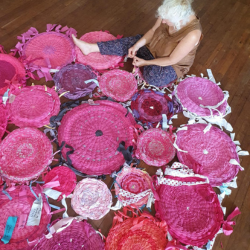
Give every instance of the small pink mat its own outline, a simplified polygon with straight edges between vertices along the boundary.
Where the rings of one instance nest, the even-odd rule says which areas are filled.
[[[104,250],[104,243],[101,237],[87,221],[77,221],[74,219],[70,225],[61,231],[53,234],[53,235],[49,240],[44,236],[40,239],[38,244],[32,249],[34,250],[67,250],[71,249],[72,250],[76,249],[87,250]],[[63,219],[58,222],[63,224]],[[70,219],[69,217],[65,220]]]
[[[40,33],[34,28],[32,27],[26,32],[17,38],[21,41],[16,44],[16,49],[22,57],[27,69],[28,69],[32,72],[36,70],[39,78],[45,77],[47,81],[52,79],[50,72],[51,69],[59,69],[75,60],[75,54],[74,45],[71,36],[73,34],[77,35],[75,30],[66,26],[64,28],[60,25],[52,24],[54,25],[48,24],[46,32]]]
[[[134,95],[137,90],[137,82],[134,76],[130,73],[126,71],[117,69],[115,69],[107,72],[102,75],[99,80],[100,89],[101,89],[104,95],[108,96],[117,101],[121,101],[122,102],[129,100]]]
[[[197,115],[202,117],[211,116],[210,109],[201,107],[200,105],[207,106],[214,106],[221,102],[224,98],[224,94],[220,87],[211,81],[207,79],[199,77],[188,77],[179,83],[177,87],[175,95],[179,100],[184,108],[193,113]],[[217,108],[218,112],[217,110],[213,110],[213,115],[219,115],[218,111],[222,113],[220,114],[225,115],[227,104],[226,100]]]
[[[71,200],[71,204],[74,211],[85,218],[88,218],[94,220],[98,220],[104,216],[109,212],[112,205],[112,195],[106,184],[100,180],[93,179],[87,178],[79,182],[78,183],[75,189]]]
[[[50,117],[58,114],[60,109],[60,100],[55,90],[51,88],[45,86],[37,85],[35,86],[28,86],[21,89],[15,89],[9,93],[10,98],[8,99],[7,106],[9,114],[9,120],[17,126],[21,127],[25,127],[29,126],[38,128],[50,123]]]
[[[173,145],[174,137],[167,132],[161,129],[156,128],[152,128],[143,132],[138,138],[137,143],[137,148],[135,153],[137,158],[142,159],[146,164],[158,167],[162,166],[166,164],[171,161],[174,157],[176,152],[176,150]]]
[[[22,64],[19,60],[11,55],[5,54],[0,44],[0,54],[0,96],[4,94],[7,91],[8,87],[8,83],[5,81],[9,81],[9,82],[13,81],[13,80],[17,82],[23,83],[27,80],[25,78],[26,72],[23,65]]]
[[[195,175],[191,173],[183,173],[181,164],[177,163],[178,170],[167,168],[165,171],[166,177],[153,177],[157,195],[157,198],[155,202],[156,216],[167,223],[170,234],[173,238],[184,244],[201,247],[209,241],[207,240],[212,240],[221,227],[223,221],[223,212],[216,193],[208,182],[205,177]]]
[[[212,186],[219,186],[227,182],[231,181],[237,174],[240,168],[239,166],[230,163],[230,159],[234,159],[239,163],[239,158],[236,150],[236,146],[229,136],[221,130],[214,126],[212,126],[208,132],[204,133],[204,129],[206,128],[207,124],[195,124],[191,125],[187,125],[188,130],[181,130],[177,132],[177,139],[176,143],[179,148],[188,152],[177,151],[177,155],[179,160],[184,164],[193,169],[195,173],[204,175],[208,177]]]
[[[48,166],[52,162],[53,156],[53,152],[51,143],[47,136],[36,128],[31,128],[27,127],[14,130],[4,138],[0,145],[0,170],[1,176],[14,182],[22,183],[23,182],[34,179],[40,175]]]

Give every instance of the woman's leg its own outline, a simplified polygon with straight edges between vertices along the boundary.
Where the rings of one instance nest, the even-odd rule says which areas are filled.
[[[77,47],[81,50],[84,55],[88,55],[89,53],[96,52],[100,52],[98,47],[96,43],[93,44],[85,42],[79,39],[77,39],[72,33],[72,37],[73,41]]]
[[[137,35],[132,37],[127,37],[119,39],[109,41],[105,42],[98,42],[97,44],[99,48],[101,54],[106,55],[112,55],[123,56],[128,54],[128,49],[132,47],[142,36],[141,35]]]
[[[142,36],[141,35],[137,35],[133,37],[129,37],[103,42],[93,43],[95,44],[88,43],[76,38],[76,37],[72,35],[73,40],[75,44],[79,47],[82,52],[86,55],[92,52],[99,52],[104,55],[114,55],[123,56],[127,54],[128,54],[128,49],[134,45]]]
[[[168,66],[162,67],[154,65],[148,65],[150,66],[145,66],[143,70],[143,77],[144,79],[148,84],[156,86],[162,88],[162,87],[166,87],[169,84],[177,80],[177,75],[175,71],[172,66]]]

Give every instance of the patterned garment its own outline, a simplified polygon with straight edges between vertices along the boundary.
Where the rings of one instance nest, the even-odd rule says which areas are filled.
[[[177,79],[176,73],[172,66],[167,66],[163,67],[154,65],[150,65],[148,66],[144,66],[143,71],[143,75],[144,79],[148,84],[153,85],[159,87],[164,87],[173,82]],[[137,35],[132,37],[128,37],[114,40],[105,42],[98,42],[97,44],[100,50],[100,53],[104,55],[114,55],[123,56],[128,54],[128,49],[134,45],[143,35]],[[146,60],[150,60],[154,59],[153,55],[152,55],[145,45],[138,50],[137,55],[138,57]]]

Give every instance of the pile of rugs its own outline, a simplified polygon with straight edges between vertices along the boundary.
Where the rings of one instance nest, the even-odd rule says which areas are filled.
[[[237,187],[236,180],[238,171],[242,169],[239,157],[249,153],[241,150],[239,142],[234,140],[235,135],[231,126],[224,118],[231,110],[227,101],[229,95],[227,91],[222,91],[213,78],[212,72],[208,70],[209,79],[205,77],[188,76],[177,84],[160,88],[148,85],[141,76],[138,68],[132,73],[119,69],[123,64],[123,58],[118,56],[104,56],[99,53],[92,53],[85,56],[73,44],[71,36],[77,34],[74,29],[57,25],[47,25],[47,30],[40,34],[34,27],[18,37],[19,42],[9,55],[0,46],[0,189],[0,209],[1,213],[0,230],[0,249],[62,249],[111,250],[148,249],[159,250],[194,249],[211,249],[218,233],[230,235],[233,230],[231,220],[241,212],[236,208],[228,217],[224,219],[225,209],[222,205],[223,198],[231,193],[230,187]],[[114,209],[113,225],[106,237],[92,227],[86,220],[99,220],[107,214]],[[89,42],[107,41],[121,38],[105,32],[98,31],[85,34],[79,39]],[[45,85],[26,86],[30,79],[38,80],[44,77],[46,81],[54,81],[54,87],[50,88]],[[188,123],[176,128],[172,127],[172,119],[177,119],[178,113],[182,113],[189,119]],[[154,168],[154,175],[138,167],[141,161]],[[71,207],[78,216],[68,217],[66,199],[71,199]],[[108,187],[104,181],[107,175],[111,176],[113,184]],[[62,218],[52,221],[52,215],[63,211]],[[13,123],[17,128],[10,132],[6,131],[7,125]],[[51,199],[61,206],[50,205]],[[61,103],[61,95],[69,101]]]

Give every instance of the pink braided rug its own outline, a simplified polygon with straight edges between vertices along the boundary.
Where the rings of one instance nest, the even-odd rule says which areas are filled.
[[[219,186],[227,182],[231,181],[237,174],[240,168],[239,166],[229,163],[230,159],[234,159],[239,163],[239,158],[236,150],[236,146],[229,136],[225,133],[213,125],[208,132],[204,133],[204,129],[206,128],[207,124],[194,124],[187,126],[188,130],[181,130],[177,132],[177,139],[176,143],[178,147],[182,150],[187,151],[187,153],[179,151],[177,151],[177,155],[179,160],[184,164],[193,169],[195,173],[204,175],[208,177],[212,186]]]
[[[17,216],[17,222],[10,240],[9,243],[5,244],[0,240],[0,250],[32,249],[27,242],[32,242],[39,238],[46,232],[48,223],[50,223],[51,216],[50,213],[50,208],[44,195],[45,194],[41,194],[43,204],[40,222],[38,226],[28,226],[26,225],[30,211],[32,207],[33,203],[36,199],[34,195],[30,190],[29,186],[24,185],[20,186],[17,186],[6,189],[6,190],[13,200],[11,200],[4,194],[0,191],[0,208],[1,212],[0,229],[0,235],[3,236],[7,220],[9,216]],[[38,195],[41,191],[39,188],[31,187],[38,197]]]
[[[145,131],[138,137],[137,144],[137,148],[135,153],[136,157],[143,160],[146,164],[158,167],[162,166],[166,164],[171,161],[174,157],[176,152],[176,150],[173,145],[174,137],[169,133],[161,129],[156,128],[152,128],[150,129]]]
[[[184,244],[201,247],[209,241],[207,240],[212,240],[221,227],[223,222],[223,212],[221,208],[220,203],[216,194],[211,186],[205,178],[201,176],[197,176],[193,174],[186,174],[180,170],[166,169],[168,172],[165,177],[153,177],[157,195],[158,197],[155,202],[156,216],[162,220],[166,221],[171,235],[175,239]],[[177,168],[182,168],[181,164],[177,163]]]
[[[75,57],[75,53],[74,46],[71,36],[72,34],[76,34],[75,30],[66,26],[64,28],[60,25],[52,24],[54,25],[48,24],[46,32],[40,33],[33,27],[26,32],[17,38],[21,41],[16,45],[16,50],[18,51],[20,56],[24,57],[26,61],[25,66],[32,71],[37,71],[37,73],[40,78],[44,77],[48,80],[52,80],[50,73],[50,69],[59,69],[64,66],[74,61]]]
[[[53,79],[55,83],[55,85],[59,91],[59,93],[68,92],[64,94],[64,97],[75,100],[76,99],[86,96],[92,93],[93,91],[97,86],[95,82],[91,80],[88,84],[84,82],[92,79],[97,80],[97,77],[98,73],[93,69],[89,66],[80,64],[69,64],[61,69],[61,70],[54,75]]]
[[[83,104],[66,113],[61,122],[61,124],[58,129],[58,139],[60,146],[63,141],[74,148],[74,153],[69,155],[73,166],[78,170],[86,174],[93,175],[109,174],[118,169],[123,165],[125,161],[123,155],[117,151],[120,142],[124,141],[126,148],[132,145],[133,135],[133,126],[136,124],[131,114],[121,105],[117,103],[109,101],[96,101],[95,105]],[[64,158],[66,159],[66,153],[69,149],[63,148],[62,153]]]
[[[134,76],[130,73],[126,71],[117,69],[114,69],[103,74],[100,78],[99,82],[100,88],[102,91],[104,95],[108,96],[117,101],[119,101],[123,102],[129,100],[134,95],[137,90],[137,82]]]
[[[139,207],[144,206],[142,205],[147,204],[149,196],[151,192],[151,178],[148,173],[139,169],[130,167],[123,167],[122,171],[121,172],[117,174],[115,186],[115,190],[116,194],[117,195],[119,200],[122,201],[123,205],[133,205]],[[124,193],[121,193],[122,189]],[[133,196],[136,195],[138,196]]]
[[[53,153],[52,146],[50,141],[46,135],[40,131],[34,128],[27,127],[14,130],[8,135],[3,140],[0,145],[0,175],[5,178],[15,182],[19,182],[19,183],[34,179],[40,175],[48,166],[52,161],[53,157]]]
[[[38,128],[49,124],[51,116],[57,115],[60,109],[60,100],[55,90],[51,88],[44,86],[37,85],[35,86],[28,86],[21,89],[16,89],[10,92],[10,97],[7,103],[7,106],[9,114],[9,118],[16,126],[23,127],[29,126]]]
[[[139,250],[163,250],[167,247],[167,242],[166,235],[168,230],[167,227],[166,222],[162,221],[162,222],[159,221],[151,215],[145,212],[140,214],[139,210],[136,214],[132,209],[132,218],[128,216],[126,212],[124,214],[120,212],[116,214],[113,220],[113,225],[109,232],[106,240],[105,249],[108,250],[132,250],[130,249]],[[126,207],[123,211],[127,211]]]
[[[37,245],[32,250],[67,250],[71,249],[92,250],[104,250],[104,243],[99,235],[87,221],[79,221],[73,220],[71,224],[66,228],[62,231],[53,234],[53,236],[49,239],[42,237]]]
[[[102,55],[98,52],[91,53],[87,55],[85,55],[81,52],[79,48],[76,47],[76,60],[81,63],[89,65],[94,68],[98,70],[103,70],[105,69],[117,67],[118,64],[122,61],[122,57],[118,56],[110,55]],[[91,43],[103,42],[116,39],[116,37],[106,32],[100,31],[96,31],[94,32],[90,32],[83,35],[80,39],[81,40],[86,42]]]
[[[26,81],[25,78],[26,73],[24,67],[21,62],[17,61],[19,60],[8,53],[7,55],[0,44],[0,96],[4,94],[7,90],[9,86],[8,83],[14,80],[18,82],[23,83]]]
[[[132,98],[131,104],[131,108],[133,112],[135,118],[139,120],[144,123],[149,123],[154,124],[160,122],[162,119],[162,115],[165,114],[168,118],[172,117],[169,109],[168,104],[170,100],[168,96],[167,95],[160,92],[156,92],[152,90],[146,89],[145,90],[141,90],[136,93]]]
[[[204,78],[198,77],[188,77],[179,83],[177,87],[175,95],[179,100],[183,106],[185,108],[189,111],[199,116],[205,117],[211,115],[210,111],[206,108],[203,108],[199,105],[210,106],[215,106],[223,100],[224,96],[223,91],[216,84],[209,80]],[[224,115],[226,111],[227,101],[225,100],[217,109]],[[218,111],[213,110],[213,115],[219,115]]]

